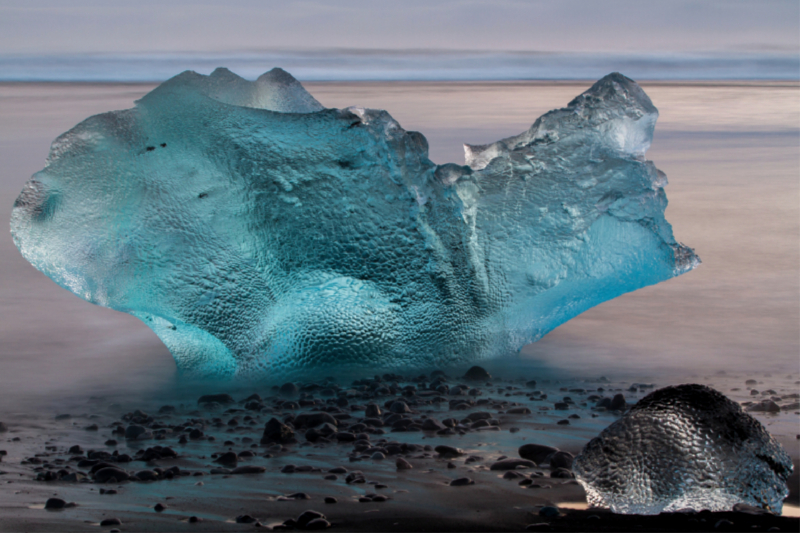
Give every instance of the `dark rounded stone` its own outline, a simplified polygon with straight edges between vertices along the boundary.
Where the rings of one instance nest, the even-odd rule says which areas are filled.
[[[559,451],[558,449],[550,446],[534,444],[525,444],[519,448],[518,453],[522,458],[532,461],[538,465],[545,463],[551,455]]]
[[[157,512],[163,512],[167,507],[167,506],[161,503],[157,503],[154,507],[154,510]]]
[[[472,479],[467,477],[462,477],[464,478],[458,478],[453,480],[448,484],[451,486],[463,486],[472,485],[475,483]]]
[[[228,394],[213,394],[209,395],[205,395],[201,396],[198,400],[198,404],[215,403],[224,405],[233,403],[236,401]]]
[[[106,483],[113,479],[119,482],[129,480],[130,475],[125,471],[116,467],[105,467],[93,473],[94,481],[100,483]]]
[[[306,510],[296,519],[297,527],[303,529],[312,521],[318,519],[326,519],[325,515],[319,512],[312,510]]]
[[[570,479],[574,478],[574,474],[569,469],[563,468],[557,468],[552,470],[550,476],[552,478]]]
[[[327,519],[322,518],[318,518],[311,521],[305,526],[304,530],[321,530],[326,529],[331,527],[331,523],[326,520]]]
[[[411,410],[405,402],[401,401],[396,401],[391,404],[390,409],[392,413],[402,414],[411,412]]]
[[[499,461],[495,462],[490,468],[492,470],[499,471],[514,470],[521,466],[531,468],[537,466],[533,461],[522,459],[506,459]]]
[[[135,474],[136,478],[141,481],[155,481],[159,479],[158,473],[152,470],[142,470]]]
[[[612,411],[618,411],[625,410],[627,404],[624,395],[618,392],[612,399],[610,405],[608,409]]]
[[[436,446],[434,450],[442,457],[455,457],[465,454],[462,450],[457,448],[445,445]]]
[[[266,468],[262,466],[250,465],[244,465],[233,469],[230,474],[258,474],[266,472]]]
[[[45,504],[45,508],[50,510],[55,509],[62,509],[67,506],[67,502],[62,499],[58,498],[49,498]]]
[[[288,397],[294,397],[299,393],[299,389],[297,385],[293,383],[285,383],[280,387],[279,392],[282,395]]]
[[[228,466],[236,466],[238,462],[238,455],[234,452],[230,451],[223,454],[214,461],[217,463],[222,464]]]
[[[551,468],[562,468],[571,469],[573,463],[574,457],[571,453],[563,451],[559,451],[550,456],[549,460]]]
[[[553,506],[545,506],[540,509],[538,514],[542,517],[547,518],[552,518],[560,516],[560,511],[557,507]]]
[[[249,515],[245,514],[246,515],[240,515],[235,518],[235,522],[237,523],[244,524],[251,524],[257,522],[257,519]]]
[[[285,444],[291,442],[294,438],[294,432],[290,427],[273,417],[266,424],[261,440],[261,444],[276,443]]]
[[[106,518],[100,522],[100,526],[106,527],[109,526],[117,526],[122,525],[121,519],[117,518]]]
[[[145,427],[138,425],[129,425],[125,430],[125,438],[129,440],[135,440],[146,433],[148,431]]]
[[[474,381],[491,379],[491,375],[483,368],[479,366],[473,366],[465,373],[464,378],[465,379]]]
[[[381,416],[382,412],[379,406],[375,404],[368,404],[365,409],[365,418],[376,418]]]

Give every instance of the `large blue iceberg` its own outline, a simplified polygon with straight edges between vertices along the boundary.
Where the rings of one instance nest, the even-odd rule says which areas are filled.
[[[132,314],[146,323],[165,342],[180,369],[201,375],[255,377],[324,366],[373,365],[386,369],[462,363],[513,352],[591,307],[629,291],[669,279],[695,267],[700,262],[691,249],[677,243],[664,216],[666,176],[643,157],[651,142],[658,111],[636,82],[616,73],[606,76],[562,109],[548,112],[523,133],[485,146],[465,146],[467,165],[431,163],[423,134],[403,130],[387,112],[363,108],[325,109],[289,74],[276,68],[251,83],[222,68],[207,76],[186,71],[157,87],[129,109],[92,116],[55,140],[44,169],[32,176],[15,202],[11,223],[14,241],[24,257],[58,284],[90,302]]]

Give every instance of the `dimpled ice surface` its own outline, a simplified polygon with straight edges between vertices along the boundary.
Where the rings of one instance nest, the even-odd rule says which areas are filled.
[[[591,440],[574,460],[573,469],[578,480],[585,488],[590,505],[628,514],[656,514],[684,509],[725,511],[740,503],[765,508],[780,515],[784,498],[788,495],[787,480],[793,469],[791,459],[782,447],[758,421],[743,411],[739,405],[718,392],[703,385],[680,385],[657,390],[640,400],[630,411]]]
[[[276,68],[252,83],[220,68],[208,77],[186,71],[145,95],[134,108],[90,117],[54,141],[45,167],[28,181],[16,202],[11,223],[15,243],[26,259],[62,286],[90,302],[132,314],[150,326],[170,350],[181,370],[210,377],[257,377],[310,368],[378,365],[383,369],[458,363],[511,353],[587,309],[626,292],[677,276],[699,264],[692,250],[677,243],[664,217],[666,177],[645,157],[658,112],[637,84],[619,73],[606,76],[564,108],[544,115],[525,133],[486,146],[465,146],[468,166],[432,164],[423,135],[405,131],[387,112],[362,108],[324,109],[292,76]]]

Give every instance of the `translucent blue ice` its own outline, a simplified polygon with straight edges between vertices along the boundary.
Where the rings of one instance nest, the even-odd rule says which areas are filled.
[[[423,135],[403,130],[387,112],[362,108],[324,109],[292,76],[276,68],[252,83],[220,68],[208,77],[188,71],[162,84],[128,109],[90,117],[54,141],[45,168],[28,180],[13,209],[11,227],[15,243],[25,258],[57,283],[90,302],[132,314],[150,326],[171,351],[180,369],[210,376],[266,376],[289,370],[326,366],[373,365],[386,369],[451,364],[492,357],[515,351],[591,307],[621,294],[683,274],[700,263],[692,250],[677,243],[664,217],[666,176],[643,157],[651,142],[657,111],[639,85],[618,73],[606,76],[564,108],[547,113],[522,134],[484,146],[465,146],[467,166],[431,163]]]

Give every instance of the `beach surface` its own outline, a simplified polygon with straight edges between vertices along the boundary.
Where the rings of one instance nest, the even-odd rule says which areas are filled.
[[[0,527],[4,530],[96,530],[103,518],[120,517],[122,530],[247,529],[253,524],[235,524],[235,517],[248,513],[266,525],[276,525],[310,508],[321,512],[343,530],[521,530],[538,520],[541,506],[552,504],[578,509],[585,496],[573,479],[551,479],[547,467],[520,471],[531,480],[540,471],[549,488],[528,488],[489,469],[502,455],[517,458],[517,448],[528,441],[550,445],[575,453],[618,415],[591,411],[600,376],[610,379],[603,389],[623,391],[630,403],[650,391],[632,384],[705,383],[742,403],[775,396],[787,410],[757,416],[798,463],[798,410],[789,408],[800,388],[800,127],[800,88],[793,82],[640,83],[661,113],[649,157],[669,176],[667,217],[678,240],[694,248],[704,262],[695,272],[609,301],[562,325],[537,343],[503,359],[482,363],[495,377],[479,398],[494,400],[455,416],[488,409],[497,417],[500,429],[434,437],[419,431],[370,435],[373,443],[383,438],[424,447],[402,453],[415,468],[397,473],[395,458],[350,460],[353,444],[296,446],[272,453],[258,442],[266,420],[294,413],[268,401],[268,410],[250,413],[240,404],[207,408],[196,404],[200,394],[226,392],[241,400],[253,393],[278,401],[269,383],[245,390],[231,384],[186,384],[177,376],[171,356],[152,332],[131,316],[88,304],[54,284],[20,257],[8,233],[0,242],[0,419],[10,430],[1,434]],[[426,135],[434,163],[463,162],[462,143],[481,144],[519,133],[545,111],[563,106],[592,83],[544,82],[306,83],[306,87],[325,107],[357,106],[387,109],[404,128]],[[42,168],[51,140],[91,114],[129,107],[154,86],[135,84],[0,83],[0,219],[8,221],[12,205],[28,176]],[[195,475],[117,485],[34,481],[44,463],[80,469],[67,451],[72,446],[130,455],[157,444],[174,447],[180,457],[126,465],[130,471],[177,466]],[[165,433],[164,441],[130,442],[111,434],[115,423],[139,408],[167,426],[201,426],[206,438],[179,445],[179,432]],[[255,456],[240,463],[265,467],[264,473],[243,475],[211,474],[214,452],[253,450]],[[363,471],[366,483],[324,480],[327,471],[338,466]],[[457,446],[467,451],[451,468],[424,444]],[[419,405],[416,416],[451,417],[449,399],[447,403]],[[54,512],[41,508],[54,495],[79,506]],[[575,410],[555,413],[552,402],[566,395],[573,397]],[[548,399],[531,401],[524,384],[533,378]],[[531,409],[531,416],[506,415],[509,400]],[[292,474],[280,473],[287,464],[308,465],[317,470]],[[452,488],[446,483],[458,477],[471,477],[476,484]],[[312,500],[280,501],[280,496],[305,491]],[[358,502],[367,492],[387,495],[385,502]],[[694,517],[698,530],[714,527],[707,517]],[[334,376],[342,390],[350,387],[353,377]],[[456,383],[466,369],[443,369]],[[797,478],[795,473],[789,502],[797,506]],[[161,405],[176,405],[176,412],[157,414]],[[335,496],[340,503],[324,505],[324,496]],[[578,531],[587,516],[576,510]],[[99,488],[118,490],[116,495],[99,494]],[[161,514],[152,509],[158,502],[168,506]],[[376,490],[370,480],[390,488]],[[189,524],[190,515],[204,520]]]

